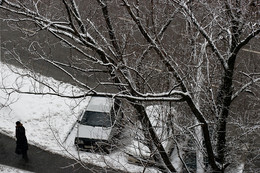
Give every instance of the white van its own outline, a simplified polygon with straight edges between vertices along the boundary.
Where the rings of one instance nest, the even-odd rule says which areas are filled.
[[[123,115],[121,109],[121,105],[120,101],[109,97],[98,97],[96,96],[91,98],[86,108],[81,115],[78,121],[77,135],[75,138],[75,144],[79,149],[99,151],[101,149],[107,152],[107,147],[111,146],[115,138],[120,132],[119,126],[116,124],[122,119]]]

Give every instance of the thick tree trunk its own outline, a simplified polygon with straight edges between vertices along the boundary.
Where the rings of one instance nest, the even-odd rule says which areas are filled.
[[[201,94],[204,81],[204,77],[202,71],[202,70],[203,56],[205,55],[206,51],[206,42],[205,42],[200,51],[200,55],[198,57],[196,52],[196,48],[195,46],[194,57],[196,58],[195,60],[197,64],[198,67],[196,75],[196,86],[194,90],[194,100],[197,107],[200,111],[201,103]],[[203,146],[203,133],[201,127],[202,126],[199,126],[195,127],[195,136],[196,134],[198,144],[199,144],[196,151],[196,173],[204,173],[204,169],[205,167],[204,163]],[[195,124],[198,124],[200,122],[196,119],[194,120]]]
[[[165,150],[156,133],[152,125],[146,112],[144,107],[141,105],[137,104],[133,104],[134,107],[137,111],[139,115],[138,118],[142,125],[142,126],[144,133],[146,139],[151,140],[147,142],[150,142],[149,149],[154,153],[158,153],[153,155],[154,160],[160,164],[165,167],[165,169],[161,171],[168,172],[176,172],[176,170],[173,166],[168,155]],[[155,148],[153,146],[154,144]]]
[[[233,71],[233,67],[235,65],[232,65],[232,69],[228,70],[225,72],[222,84],[218,93],[217,102],[219,114],[217,124],[217,161],[222,165],[222,169],[224,169],[225,165],[224,166],[225,162],[226,144],[226,132],[227,118],[229,114],[229,110],[231,102],[232,94],[232,83]]]

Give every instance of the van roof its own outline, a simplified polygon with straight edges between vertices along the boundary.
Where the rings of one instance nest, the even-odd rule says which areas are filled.
[[[86,110],[88,111],[103,112],[110,112],[111,108],[113,105],[113,99],[109,97],[98,97],[95,96],[91,97],[90,101],[89,102]]]

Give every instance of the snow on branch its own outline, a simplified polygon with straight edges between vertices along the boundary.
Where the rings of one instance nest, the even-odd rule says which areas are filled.
[[[208,43],[212,50],[216,55],[221,63],[224,69],[226,70],[228,69],[228,65],[225,60],[223,56],[221,54],[219,50],[210,36],[200,24],[194,15],[191,10],[187,5],[188,4],[183,3],[179,3],[179,4],[183,9],[186,14],[187,14],[191,21],[197,28],[202,35],[208,42]]]
[[[258,79],[253,79],[249,82],[242,86],[237,92],[232,95],[232,101],[236,99],[239,95],[239,94],[243,92],[251,86],[256,83],[260,81],[260,78],[256,78]]]
[[[141,21],[138,16],[135,15],[129,4],[126,0],[122,0],[127,9],[128,12],[134,21],[137,25],[139,29],[139,30],[143,36],[147,41],[147,42],[151,44],[153,49],[155,50],[165,65],[171,73],[173,73],[174,76],[177,80],[181,87],[183,91],[183,92],[187,92],[187,88],[184,83],[177,71],[174,67],[170,62],[169,59],[172,59],[163,48],[159,43],[157,43],[155,39],[153,39],[147,31],[146,31],[144,26],[143,26]]]
[[[107,27],[110,39],[115,50],[117,54],[117,55],[116,58],[117,56],[122,54],[120,50],[120,47],[117,40],[115,32],[112,25],[110,17],[108,13],[108,8],[106,2],[100,1],[102,0],[97,0],[100,5],[102,9],[103,15],[106,23],[106,27]]]
[[[257,29],[253,31],[243,40],[238,44],[234,51],[234,53],[238,53],[241,49],[241,48],[247,44],[251,39],[256,38],[254,37],[260,33],[260,24],[258,24],[258,29]]]

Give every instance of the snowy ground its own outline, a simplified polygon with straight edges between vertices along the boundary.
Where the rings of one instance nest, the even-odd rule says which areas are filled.
[[[31,173],[31,172],[19,169],[18,169],[4,165],[0,165],[0,173]]]
[[[8,96],[4,90],[0,89],[0,132],[14,137],[15,127],[15,121],[21,121],[26,129],[26,134],[29,143],[40,147],[46,150],[73,158],[74,157],[78,158],[79,156],[83,161],[100,166],[109,166],[126,171],[133,172],[143,172],[142,168],[128,163],[125,155],[119,151],[106,156],[102,155],[85,152],[80,152],[78,153],[74,145],[75,129],[70,132],[77,118],[84,106],[86,106],[89,100],[89,97],[79,100],[58,97],[51,95],[34,95],[13,93]],[[9,66],[0,63],[0,88],[15,86],[25,91],[45,91],[48,89],[41,84],[32,81],[26,77],[19,77],[16,73],[16,71],[22,72],[22,70]],[[54,79],[38,76],[41,79],[47,81],[52,84],[54,88],[57,88],[65,93],[70,93],[73,89],[73,93],[78,93],[81,91],[68,84],[60,85]],[[153,170],[145,169],[148,172],[156,172]],[[0,170],[3,168],[1,165]]]

